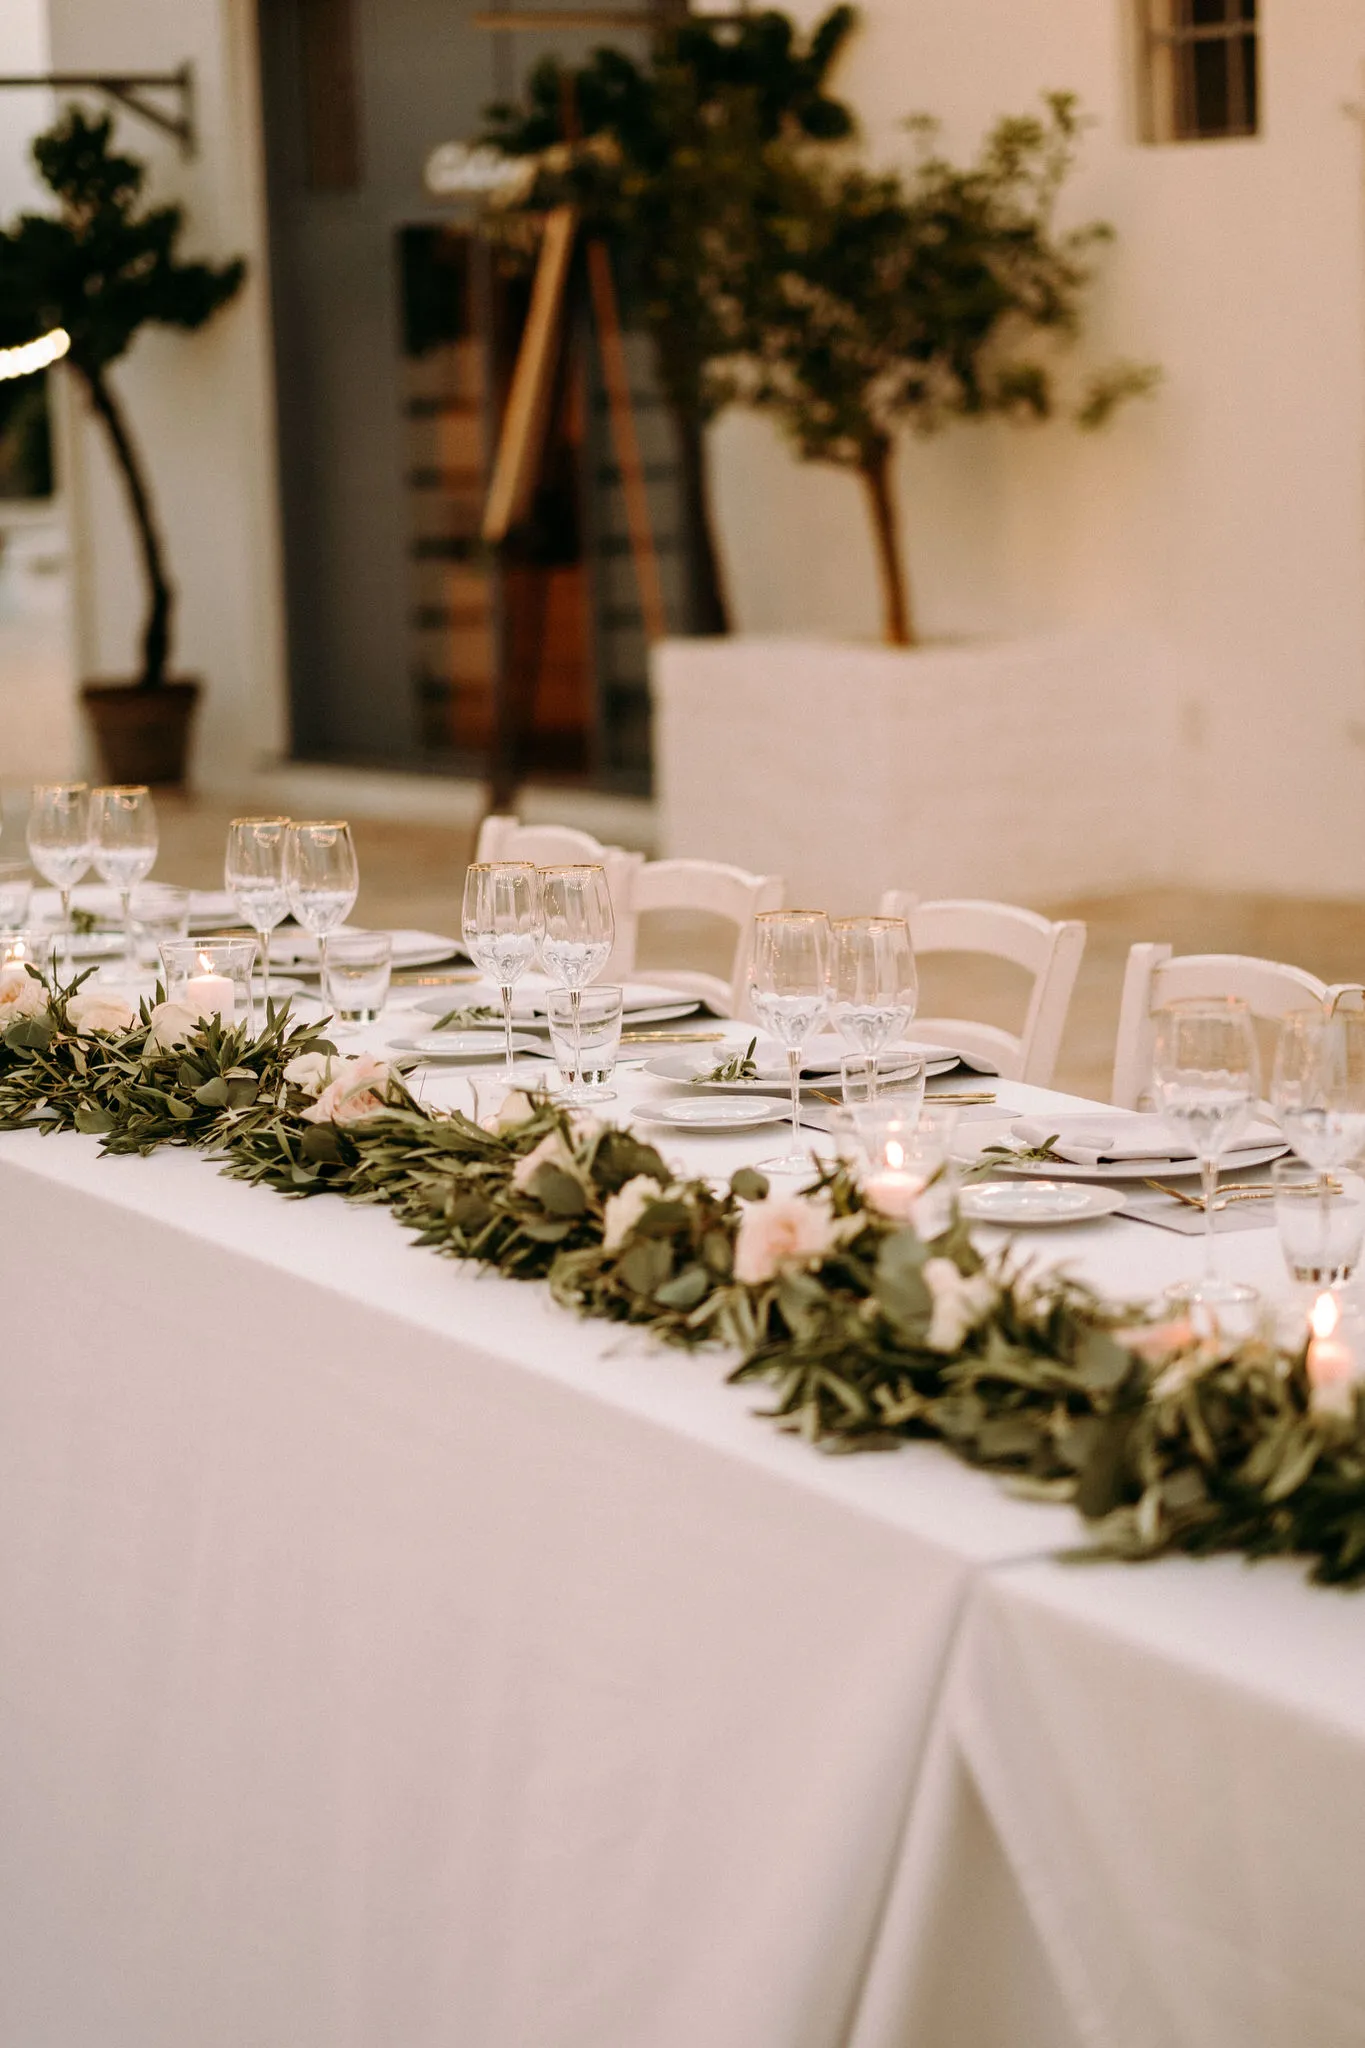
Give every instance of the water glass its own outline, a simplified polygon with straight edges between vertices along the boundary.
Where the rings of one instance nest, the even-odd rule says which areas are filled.
[[[251,1018],[251,982],[258,948],[255,939],[196,938],[166,942],[160,948],[166,996],[201,1018],[217,1016],[225,1027]]]
[[[23,926],[28,918],[32,891],[32,879],[26,861],[0,861],[0,930],[14,930]]]
[[[271,933],[287,914],[290,905],[285,878],[285,851],[289,820],[283,816],[236,818],[229,824],[224,863],[225,888],[233,895],[239,914],[255,931],[260,942],[262,985],[262,1018],[265,1014],[269,993]]]
[[[1173,1003],[1157,1013],[1153,1066],[1153,1095],[1164,1121],[1201,1164],[1205,1225],[1203,1276],[1197,1283],[1182,1289],[1182,1298],[1193,1307],[1218,1311],[1243,1307],[1256,1296],[1254,1288],[1218,1279],[1215,1258],[1215,1202],[1220,1161],[1229,1144],[1247,1126],[1259,1095],[1259,1062],[1249,1006],[1241,998],[1227,998]]]
[[[917,971],[909,929],[905,919],[882,917],[841,918],[832,921],[830,978],[832,1019],[849,1044],[867,1056],[872,1090],[876,1093],[879,1053],[906,1030],[915,1013],[918,997]]]
[[[154,967],[158,964],[162,943],[187,938],[191,908],[191,891],[174,885],[149,883],[133,889],[130,908],[139,964]]]
[[[779,1158],[762,1162],[763,1172],[805,1172],[809,1163],[799,1147],[801,1062],[803,1051],[829,1013],[830,926],[826,913],[795,910],[763,913],[755,918],[749,973],[749,999],[754,1015],[787,1050],[791,1092],[791,1150]]]
[[[344,821],[307,821],[289,824],[285,833],[284,876],[288,905],[299,924],[319,940],[320,971],[325,978],[329,935],[344,923],[358,895],[358,865],[349,825]]]
[[[134,959],[134,937],[130,905],[132,888],[150,873],[158,852],[159,835],[154,806],[148,787],[140,785],[98,787],[92,793],[90,811],[92,861],[98,873],[119,894],[123,926],[125,959],[131,964]]]
[[[479,970],[499,987],[503,1008],[505,1047],[504,1074],[509,1081],[513,1072],[512,998],[515,985],[533,962],[544,930],[538,871],[531,862],[473,863],[466,872],[462,913],[462,932],[467,950]]]
[[[31,861],[45,881],[58,890],[61,904],[60,931],[68,957],[71,931],[70,914],[72,890],[89,869],[92,851],[88,785],[81,783],[38,784],[33,787],[27,829],[27,843]]]
[[[907,1114],[919,1115],[924,1099],[928,1064],[922,1056],[909,1054],[885,1067],[877,1053],[855,1053],[841,1058],[841,1096],[845,1106],[859,1105],[883,1097],[894,1100]]]
[[[1342,1168],[1326,1175],[1294,1159],[1281,1159],[1272,1166],[1275,1217],[1281,1246],[1292,1280],[1324,1289],[1348,1280],[1358,1264],[1365,1235],[1365,1176]]]
[[[623,988],[600,983],[578,993],[577,1006],[574,1001],[575,992],[567,989],[552,989],[547,996],[547,1014],[551,1048],[567,1090],[561,1099],[579,1102],[614,1100],[613,1078],[619,1050],[623,1010]]]
[[[347,931],[334,933],[329,942],[322,979],[324,996],[338,1022],[353,1026],[374,1022],[388,1001],[392,963],[392,936],[387,932]]]

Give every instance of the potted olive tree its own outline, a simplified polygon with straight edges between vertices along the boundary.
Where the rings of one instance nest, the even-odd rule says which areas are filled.
[[[918,642],[896,493],[896,441],[973,418],[1036,422],[1060,413],[1091,429],[1157,380],[1152,367],[1123,362],[1067,378],[1065,349],[1080,333],[1096,253],[1112,234],[1101,222],[1060,230],[1053,217],[1082,125],[1072,96],[1051,94],[1039,113],[1000,119],[967,166],[946,160],[931,121],[912,122],[918,149],[909,169],[879,171],[778,138],[763,153],[767,195],[717,250],[706,280],[734,351],[715,365],[741,397],[776,418],[800,460],[838,467],[858,479],[879,574],[882,645],[800,637],[665,642],[653,655],[656,755],[664,845],[783,873],[796,897],[863,909],[888,884],[950,894],[1060,895],[1084,883],[1125,882],[1142,850],[1133,811],[1112,804],[1112,789],[1158,768],[1169,742],[1169,700],[1121,631],[1068,631],[938,646]],[[1049,774],[1049,830],[1040,829],[1030,793]],[[818,796],[820,829],[812,832],[810,802]]]
[[[105,434],[134,522],[147,595],[138,674],[131,679],[85,683],[81,694],[94,726],[105,772],[113,781],[175,783],[184,778],[189,728],[200,685],[172,674],[175,598],[149,477],[110,372],[146,325],[154,322],[191,332],[203,326],[238,290],[245,272],[240,259],[221,266],[179,260],[176,252],[185,220],[179,206],[143,208],[144,165],[113,150],[111,117],[90,118],[73,105],[33,146],[34,160],[58,204],[53,214],[22,214],[0,234],[0,340],[17,343],[58,328],[70,339],[64,360]]]

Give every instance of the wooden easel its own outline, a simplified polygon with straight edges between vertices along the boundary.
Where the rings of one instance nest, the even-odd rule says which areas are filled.
[[[513,374],[483,520],[483,538],[490,546],[504,547],[529,508],[538,479],[555,383],[564,347],[568,276],[579,223],[573,209],[563,206],[547,217],[527,321]],[[628,535],[647,646],[656,644],[667,633],[667,616],[637,427],[632,402],[618,302],[608,248],[599,236],[590,236],[584,247],[591,310],[607,402],[612,442],[622,484]],[[474,15],[474,26],[494,32],[544,30],[551,27],[658,28],[687,14],[686,0],[666,0],[647,9],[578,8],[505,10]],[[488,802],[490,814],[510,807],[519,780],[519,722],[514,677],[499,672]],[[562,72],[562,114],[565,139],[572,143],[582,138],[571,76]]]

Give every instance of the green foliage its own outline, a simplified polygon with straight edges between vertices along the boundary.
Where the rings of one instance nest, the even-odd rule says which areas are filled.
[[[142,682],[152,687],[164,680],[170,654],[173,601],[147,477],[108,373],[146,325],[155,323],[191,332],[203,326],[239,290],[246,268],[239,259],[222,266],[181,261],[176,252],[185,221],[179,206],[141,207],[145,166],[113,150],[111,116],[91,118],[74,105],[32,146],[35,163],[58,204],[55,214],[22,214],[0,233],[0,345],[22,343],[59,326],[71,337],[65,364],[80,379],[123,478],[138,536],[147,587],[147,612],[143,635]]]
[[[129,1031],[75,1031],[67,1012],[76,984],[52,990],[42,1015],[13,1018],[0,1032],[0,1129],[74,1130],[98,1135],[106,1152],[147,1152],[163,1144],[192,1145],[219,1159],[225,1172],[293,1197],[328,1193],[387,1206],[420,1245],[524,1279],[546,1279],[557,1300],[583,1314],[639,1325],[674,1346],[726,1345],[740,1357],[731,1377],[770,1390],[769,1418],[827,1452],[888,1449],[909,1437],[931,1437],[1028,1497],[1073,1503],[1091,1526],[1085,1555],[1140,1559],[1171,1551],[1303,1555],[1319,1580],[1365,1584],[1365,1415],[1357,1392],[1342,1409],[1315,1401],[1302,1350],[1285,1350],[1268,1330],[1233,1344],[1105,1302],[1063,1274],[1032,1275],[1003,1258],[984,1264],[960,1220],[933,1241],[867,1207],[847,1166],[830,1164],[802,1194],[826,1217],[825,1249],[752,1278],[755,1266],[736,1258],[747,1216],[770,1195],[763,1175],[743,1168],[728,1185],[675,1181],[659,1153],[627,1131],[581,1122],[540,1098],[506,1131],[420,1107],[392,1076],[381,1107],[350,1123],[310,1121],[311,1097],[285,1077],[293,1057],[335,1049],[273,1008],[262,1036],[205,1022],[173,1051],[159,1047],[147,1006]]]
[[[56,214],[23,214],[0,234],[0,339],[19,343],[60,325],[71,336],[69,363],[85,377],[100,376],[128,350],[139,331],[150,322],[196,330],[237,292],[245,272],[241,260],[220,267],[179,260],[175,252],[185,221],[179,206],[140,207],[146,167],[112,149],[112,116],[89,117],[74,105],[32,145],[35,164],[58,203]]]

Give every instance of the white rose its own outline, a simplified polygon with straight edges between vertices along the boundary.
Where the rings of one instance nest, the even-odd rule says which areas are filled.
[[[925,1341],[928,1349],[949,1354],[957,1351],[968,1333],[978,1325],[989,1312],[995,1301],[995,1288],[982,1272],[967,1278],[950,1258],[935,1257],[925,1261],[922,1271],[932,1299],[932,1314]]]
[[[523,1125],[535,1115],[535,1108],[524,1091],[519,1089],[511,1089],[507,1094],[497,1110],[483,1119],[481,1128],[494,1135],[502,1135]]]
[[[48,1007],[48,997],[44,985],[29,974],[24,966],[11,964],[0,970],[0,1028],[20,1017],[36,1018],[45,1014]]]
[[[287,1063],[283,1071],[284,1081],[313,1096],[318,1096],[332,1079],[336,1059],[334,1055],[314,1052],[298,1055]]]
[[[393,1074],[389,1064],[370,1054],[362,1054],[338,1063],[337,1070],[310,1107],[303,1112],[303,1120],[324,1123],[344,1124],[361,1120],[382,1111],[387,1105],[387,1092]]]
[[[153,1046],[164,1051],[174,1050],[182,1046],[198,1027],[200,1021],[197,1015],[183,1004],[168,1000],[154,1006],[150,1014],[151,1027],[148,1039]]]
[[[93,1032],[125,1032],[131,1029],[135,1020],[132,1008],[124,998],[105,992],[93,990],[79,992],[67,1002],[67,1018],[70,1025],[81,1035]]]
[[[861,1218],[846,1219],[842,1224],[834,1218],[827,1193],[812,1195],[770,1195],[761,1200],[743,1204],[735,1245],[734,1277],[746,1285],[761,1285],[774,1278],[784,1267],[809,1264],[831,1252],[850,1231],[849,1227],[862,1228]]]
[[[638,1175],[626,1182],[618,1192],[608,1197],[604,1206],[603,1250],[610,1252],[617,1250],[630,1234],[649,1205],[663,1198],[663,1190],[657,1180],[647,1175]]]
[[[536,1174],[543,1165],[552,1164],[564,1172],[577,1176],[576,1164],[557,1127],[545,1135],[532,1150],[517,1161],[512,1174],[512,1186],[520,1192],[527,1192]]]

